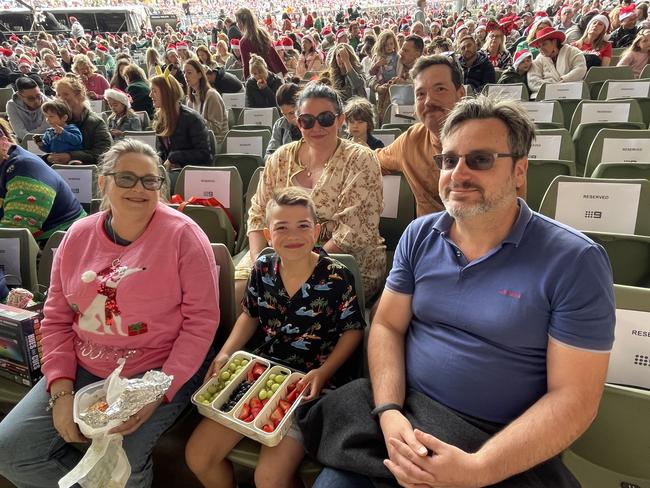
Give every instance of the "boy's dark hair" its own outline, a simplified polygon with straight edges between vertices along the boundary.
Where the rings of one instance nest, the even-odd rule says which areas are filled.
[[[404,42],[412,42],[417,51],[421,54],[423,53],[424,49],[424,41],[420,36],[413,34],[410,35],[406,37]]]
[[[285,83],[278,88],[276,95],[276,102],[278,106],[287,105],[296,105],[298,94],[300,88],[297,84],[293,83]]]
[[[66,103],[57,99],[55,99],[44,103],[41,108],[43,113],[52,112],[62,119],[65,115],[67,117],[66,122],[70,122],[72,119],[72,114],[71,110]]]
[[[15,82],[15,86],[17,91],[27,90],[37,88],[38,84],[32,79],[28,77],[22,76],[24,77],[19,77]]]
[[[268,226],[271,213],[275,208],[282,206],[302,206],[308,209],[314,222],[317,224],[318,220],[314,203],[310,195],[304,189],[297,187],[288,187],[275,191],[269,200],[266,206],[266,222]]]
[[[367,99],[360,97],[352,97],[345,105],[343,112],[347,120],[350,119],[352,120],[366,122],[368,126],[367,131],[369,135],[374,131],[373,108],[372,104]]]
[[[411,78],[414,79],[423,71],[431,66],[440,65],[447,66],[451,71],[451,75],[452,81],[456,89],[459,89],[463,84],[463,72],[459,65],[452,56],[439,54],[441,55],[437,55],[423,56],[418,59],[411,70],[410,73]]]

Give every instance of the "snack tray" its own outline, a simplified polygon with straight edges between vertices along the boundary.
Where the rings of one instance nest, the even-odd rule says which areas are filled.
[[[267,423],[274,424],[269,418],[271,414],[279,405],[280,400],[286,399],[288,386],[304,377],[303,373],[294,371],[289,368],[259,356],[254,355],[245,351],[236,351],[229,359],[219,373],[208,381],[197,390],[192,397],[192,402],[197,406],[199,413],[243,435],[270,447],[276,446],[290,429],[293,419],[293,415],[303,396],[303,391],[293,403],[273,432],[267,432],[262,429],[263,425]],[[238,418],[245,403],[249,402],[253,397],[257,397],[261,389],[265,388],[268,376],[279,374],[288,375],[254,420],[248,423]],[[245,359],[249,362],[237,373],[230,377],[230,382],[217,395],[211,403],[206,405],[198,400],[199,395],[206,395],[209,387],[218,383],[221,373],[228,370],[229,364],[236,359]],[[227,403],[232,394],[247,377],[247,373],[259,362],[267,368],[229,412],[223,412],[219,409]]]

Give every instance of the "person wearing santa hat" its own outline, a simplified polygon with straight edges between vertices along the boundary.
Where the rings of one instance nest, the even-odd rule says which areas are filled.
[[[637,16],[636,4],[632,3],[632,4],[623,6],[619,9],[618,18],[620,22],[620,26],[611,34],[610,38],[613,48],[627,47],[631,45],[639,31],[640,27],[636,26]]]
[[[532,96],[536,95],[543,83],[556,83],[578,81],[583,79],[587,71],[587,67],[585,57],[579,49],[565,43],[565,33],[550,27],[545,27],[536,33],[536,39],[530,43],[534,47],[539,47],[540,54],[533,62],[528,75],[528,85]]]
[[[19,58],[17,68],[18,66],[18,71],[23,75],[28,75],[32,70],[33,66],[33,62],[28,56],[24,55]]]
[[[113,139],[115,141],[123,138],[126,131],[142,131],[142,123],[140,118],[133,110],[131,106],[132,101],[131,96],[119,89],[109,89],[104,92],[104,99],[112,111],[107,120],[107,125]]]
[[[107,78],[110,79],[112,78],[116,65],[115,59],[110,54],[107,46],[103,44],[97,43],[95,49],[96,58],[97,64],[104,65],[107,74]]]
[[[528,89],[528,82],[527,77],[532,65],[532,54],[526,50],[521,50],[516,53],[515,54],[513,62],[511,66],[503,72],[497,83],[502,84],[506,84],[523,83]]]
[[[230,41],[231,53],[233,54],[227,60],[225,66],[224,65],[225,70],[238,70],[243,69],[243,66],[241,58],[240,39],[235,38]]]
[[[573,26],[574,9],[568,5],[564,5],[560,10],[559,17],[556,25],[557,29],[564,32]]]
[[[612,43],[606,40],[606,37],[610,22],[607,16],[599,14],[592,18],[588,25],[586,30],[581,39],[572,44],[583,52],[587,60],[587,67],[596,66],[609,66],[612,55]]]

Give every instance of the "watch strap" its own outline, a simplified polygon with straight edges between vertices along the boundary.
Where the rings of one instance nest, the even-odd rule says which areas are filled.
[[[377,416],[385,411],[394,410],[402,411],[402,405],[395,403],[388,403],[377,406],[370,412],[372,416]]]

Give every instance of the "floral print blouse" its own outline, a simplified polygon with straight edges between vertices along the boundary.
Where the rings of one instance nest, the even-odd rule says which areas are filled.
[[[369,298],[379,291],[384,281],[386,270],[386,250],[383,239],[379,234],[379,221],[383,206],[383,185],[380,166],[373,150],[350,141],[341,139],[335,152],[327,163],[318,181],[311,190],[321,228],[319,243],[323,244],[330,240],[345,253],[353,255],[358,263],[362,277],[365,297]],[[305,169],[299,161],[298,152],[304,140],[284,145],[274,152],[267,161],[255,195],[252,199],[248,220],[248,232],[264,230],[265,224],[265,206],[275,190],[294,185],[294,177]],[[252,263],[247,253],[238,266],[238,271],[243,267],[251,268]]]

